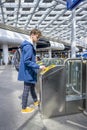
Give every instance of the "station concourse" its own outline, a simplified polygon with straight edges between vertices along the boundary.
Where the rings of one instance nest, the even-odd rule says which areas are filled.
[[[62,129],[69,130],[87,130],[87,51],[86,53],[87,47],[87,27],[86,29],[87,21],[87,0],[73,0],[75,1],[69,0],[18,0],[20,1],[12,0],[0,0],[0,130],[64,130]],[[47,68],[45,72],[39,73],[40,82],[37,82],[37,89],[37,93],[40,100],[40,106],[35,108],[34,112],[25,114],[21,113],[21,102],[23,87],[23,83],[17,80],[18,73],[15,68],[14,64],[9,63],[9,58],[12,58],[16,50],[20,45],[23,40],[28,40],[29,33],[32,28],[37,28],[42,31],[43,35],[42,39],[38,41],[37,55],[42,57],[43,61],[39,62],[45,64]],[[32,99],[29,95],[29,101],[30,105],[34,107],[32,103]],[[56,61],[54,57],[57,57]],[[44,57],[48,59],[44,59]],[[41,47],[44,46],[44,48]]]

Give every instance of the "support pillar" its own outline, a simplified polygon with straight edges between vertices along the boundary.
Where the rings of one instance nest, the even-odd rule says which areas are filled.
[[[4,44],[6,45],[3,45],[3,60],[6,66],[8,63],[8,45]]]
[[[71,39],[71,58],[75,58],[76,56],[76,20],[75,9],[73,9],[72,12],[72,26]]]
[[[49,58],[52,58],[52,51],[53,50],[49,49]]]

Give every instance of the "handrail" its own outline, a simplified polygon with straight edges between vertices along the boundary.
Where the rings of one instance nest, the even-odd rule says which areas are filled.
[[[65,65],[67,61],[72,60],[79,60],[83,61],[83,58],[67,58],[64,62]]]

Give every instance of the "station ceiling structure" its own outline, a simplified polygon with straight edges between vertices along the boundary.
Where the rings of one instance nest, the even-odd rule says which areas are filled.
[[[11,30],[24,33],[26,32],[27,33],[33,28],[37,28],[41,30],[44,36],[45,37],[52,40],[60,42],[60,43],[63,42],[66,44],[70,44],[72,36],[72,32],[71,34],[72,28],[72,12],[71,10],[67,10],[66,1],[67,0],[0,0],[0,28],[2,28],[6,27],[10,30]],[[80,40],[79,39],[87,37],[87,0],[83,0],[76,8],[75,10],[76,16],[76,39]]]

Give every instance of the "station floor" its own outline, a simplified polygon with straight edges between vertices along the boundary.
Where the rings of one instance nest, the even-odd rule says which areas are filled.
[[[10,66],[0,66],[0,130],[87,130],[87,116],[82,113],[76,114],[71,115],[63,116],[52,118],[46,119],[48,118],[43,118],[41,113],[40,112],[38,107],[36,107],[34,112],[25,114],[21,113],[21,98],[23,87],[23,83],[18,81],[17,80],[17,72],[14,67]],[[32,102],[32,100],[30,96],[29,98],[29,102]]]

